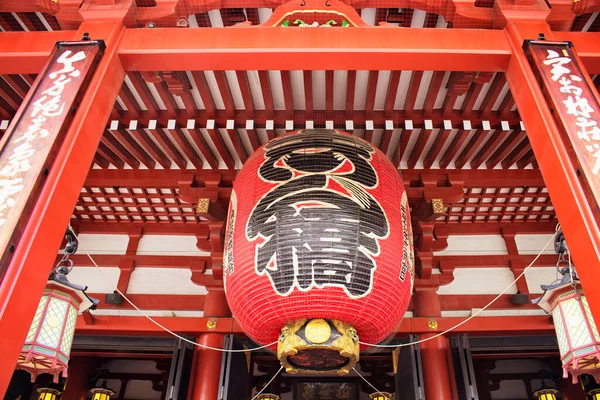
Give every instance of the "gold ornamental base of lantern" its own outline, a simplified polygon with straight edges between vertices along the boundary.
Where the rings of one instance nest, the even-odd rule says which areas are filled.
[[[359,340],[355,328],[348,324],[337,320],[313,319],[302,319],[288,323],[282,328],[279,340],[277,354],[280,361],[286,372],[294,374],[299,372],[316,374],[336,372],[341,375],[347,374],[355,366],[359,359]]]

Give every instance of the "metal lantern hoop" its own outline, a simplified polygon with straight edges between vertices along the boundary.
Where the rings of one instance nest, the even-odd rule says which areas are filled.
[[[70,352],[75,330],[77,314],[95,307],[98,301],[87,296],[85,291],[88,287],[70,283],[67,278],[67,274],[73,269],[73,263],[69,258],[77,249],[76,239],[72,233],[68,232],[66,236],[67,244],[63,258],[59,261],[50,276],[35,313],[33,320],[22,348],[16,368],[28,371],[32,377],[33,382],[38,374],[47,373],[53,375],[53,381],[57,383],[61,372],[63,377],[67,377],[67,370]]]

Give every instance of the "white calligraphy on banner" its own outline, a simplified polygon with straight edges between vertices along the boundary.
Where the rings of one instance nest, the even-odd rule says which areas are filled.
[[[40,93],[40,97],[34,101],[33,106],[29,114],[31,121],[26,130],[18,137],[10,138],[10,142],[18,145],[12,149],[12,152],[8,158],[0,167],[0,226],[4,225],[9,211],[16,203],[15,198],[24,187],[24,177],[32,168],[30,160],[37,150],[32,144],[47,137],[50,133],[43,127],[48,121],[61,116],[65,113],[65,104],[61,97],[62,93],[71,80],[80,76],[80,72],[74,64],[85,59],[86,55],[82,50],[72,55],[71,50],[66,50],[55,61],[63,66],[60,70],[52,72],[48,76],[52,82],[52,86]]]
[[[570,95],[563,102],[566,108],[567,114],[574,116],[574,122],[578,129],[577,134],[578,138],[584,142],[585,148],[595,159],[595,164],[592,170],[597,176],[600,172],[600,131],[597,120],[597,111],[589,103],[587,97],[582,97],[583,89],[577,85],[584,81],[580,76],[571,74],[571,70],[567,67],[573,60],[567,56],[561,56],[558,52],[551,50],[547,50],[547,55],[544,64],[552,67],[551,71],[552,75],[551,79],[561,85],[560,92]]]

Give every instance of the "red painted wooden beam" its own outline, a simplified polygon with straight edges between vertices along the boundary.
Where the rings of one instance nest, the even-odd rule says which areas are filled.
[[[453,333],[494,334],[510,335],[525,334],[538,335],[543,333],[548,334],[554,332],[554,326],[547,316],[503,316],[501,317],[477,317],[455,329]],[[78,316],[76,327],[76,334],[83,335],[156,336],[168,336],[170,335],[144,317],[130,317],[96,316],[92,324],[86,324],[82,316]],[[453,327],[466,319],[463,317],[441,317],[435,319],[438,324],[437,329],[433,330],[429,327],[430,318],[405,318],[396,331],[399,335],[410,333],[437,333]],[[155,320],[176,333],[194,336],[209,332],[207,325],[209,318],[163,317],[154,317]],[[212,332],[243,334],[242,328],[231,318],[215,318],[217,326]]]
[[[393,113],[395,101],[397,94],[399,83],[401,71],[395,70],[390,72],[390,78],[386,95],[385,105],[384,110],[385,108],[386,115],[390,115]]]
[[[84,221],[76,222],[72,221],[72,225],[82,233],[105,234],[126,234],[133,227],[142,227],[145,235],[195,235],[198,237],[206,237],[210,231],[207,223],[156,224],[154,223],[133,222],[135,223],[91,222]],[[556,223],[541,222],[535,222],[515,224],[506,223],[488,222],[490,223],[466,224],[439,224],[447,231],[449,235],[499,235],[507,228],[514,229],[515,234],[543,234],[554,233],[556,225]]]
[[[355,87],[356,83],[356,70],[348,70],[347,76],[346,95],[346,101],[345,110],[346,114],[353,112],[354,108]]]
[[[262,95],[265,105],[265,112],[270,115],[273,113],[274,109],[272,94],[269,75],[267,70],[258,71],[261,87]]]
[[[89,171],[85,184],[91,187],[113,187],[111,186],[150,188],[163,187],[177,187],[177,182],[193,176],[196,181],[210,180],[216,178],[223,181],[223,190],[231,190],[230,186],[238,171],[232,169],[215,171],[207,170],[156,170],[152,171],[144,170],[99,170],[95,169]],[[447,181],[464,182],[465,187],[494,188],[527,186],[532,187],[544,187],[545,183],[539,171],[535,170],[518,171],[514,170],[478,170],[436,169],[432,170],[402,169],[400,173],[405,186],[409,187],[413,186],[420,187],[423,180],[432,181]]]
[[[203,311],[206,298],[206,295],[175,294],[127,294],[126,296],[137,306],[143,310],[195,311]],[[485,295],[454,294],[456,295],[440,295],[441,311],[461,311],[482,308],[491,302],[497,296],[493,294]],[[507,294],[502,296],[491,305],[490,309],[510,310],[511,309],[539,309],[537,305],[533,304],[528,304],[516,306],[511,303],[511,295]],[[105,293],[87,293],[92,297],[96,298],[101,300],[96,310],[134,310],[133,306],[127,302],[120,304],[107,304],[104,299]],[[528,293],[525,286],[521,293]],[[411,304],[409,311],[414,308]],[[550,265],[549,268],[555,268]]]
[[[140,29],[126,30],[120,46],[120,56],[126,68],[130,70],[152,71],[205,70],[226,70],[232,66],[252,70],[345,70],[350,69],[371,70],[374,64],[382,70],[415,70],[494,71],[505,69],[511,56],[505,34],[501,31],[478,31],[475,36],[472,30],[464,29],[445,30],[408,28],[402,29],[381,27],[376,29],[353,28],[352,35],[340,29],[320,30],[306,30],[300,36],[295,29],[275,31],[268,27],[239,28],[234,29],[218,30],[206,28],[188,29],[170,28]],[[440,57],[444,57],[444,62],[440,63]]]
[[[22,235],[21,240],[22,245],[17,247],[0,288],[0,347],[3,351],[3,362],[0,366],[0,394],[4,393],[12,376],[16,362],[45,285],[57,251],[64,237],[65,228],[71,216],[104,129],[104,125],[118,94],[125,74],[116,55],[116,46],[122,34],[122,25],[117,22],[84,23],[77,35],[81,37],[85,31],[93,38],[102,38],[106,40],[107,50],[101,60],[77,109],[69,128],[65,132],[63,144],[57,154]],[[0,34],[0,66],[4,66],[7,61],[3,52],[7,41],[11,34]],[[30,35],[18,44],[30,49],[38,45]],[[26,59],[13,60],[8,62],[28,63]]]
[[[570,160],[570,145],[564,141],[561,129],[556,122],[546,101],[537,80],[521,47],[524,39],[536,38],[539,32],[545,33],[548,40],[554,40],[553,34],[545,24],[534,24],[518,21],[507,26],[506,32],[515,54],[509,65],[507,79],[519,109],[528,111],[522,114],[528,137],[542,172],[547,181],[548,190],[569,246],[574,262],[578,267],[578,273],[587,296],[591,311],[597,319],[600,315],[600,293],[595,288],[600,268],[600,228],[597,224],[596,217],[577,175],[575,168]],[[586,43],[581,43],[582,50],[586,48]],[[578,50],[577,43],[574,50]]]
[[[54,31],[52,32],[18,32],[2,33],[0,36],[0,74],[25,74],[38,73],[46,62],[56,42],[80,39],[76,37],[77,31]]]
[[[600,74],[600,32],[554,32],[554,39],[560,41],[571,41],[576,49],[579,56],[583,62],[585,67],[590,74]]]

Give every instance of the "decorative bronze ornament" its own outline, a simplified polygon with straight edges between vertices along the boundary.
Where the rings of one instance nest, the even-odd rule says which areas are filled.
[[[428,323],[428,327],[433,330],[439,329],[438,328],[438,322],[435,320],[429,320]]]
[[[314,319],[301,319],[287,324],[281,331],[278,346],[278,358],[288,373],[330,373],[334,371],[341,375],[346,374],[354,367],[359,359],[359,345],[356,330],[348,324],[336,320]]]
[[[208,329],[213,330],[217,327],[218,323],[217,320],[213,319],[209,319],[206,324]]]

